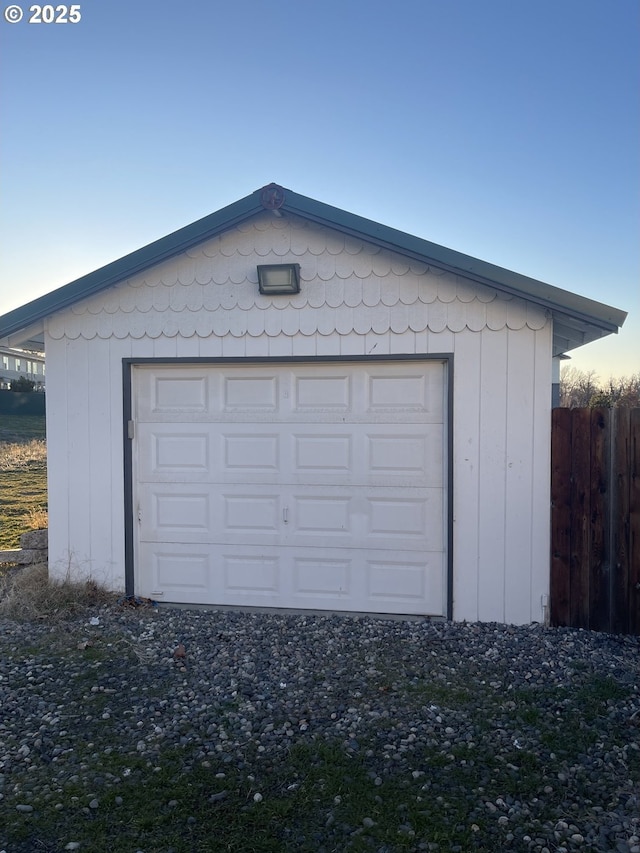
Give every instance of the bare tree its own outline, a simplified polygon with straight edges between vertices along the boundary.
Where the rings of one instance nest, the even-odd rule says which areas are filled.
[[[583,371],[573,366],[566,366],[561,369],[560,384],[560,405],[567,408],[598,407],[627,407],[631,408],[640,407],[640,371],[628,377],[615,378],[611,377],[604,383],[600,382],[599,378],[595,370]]]
[[[595,371],[583,371],[573,366],[562,366],[560,380],[560,406],[568,408],[580,408],[588,406],[591,398],[598,389],[598,378]]]

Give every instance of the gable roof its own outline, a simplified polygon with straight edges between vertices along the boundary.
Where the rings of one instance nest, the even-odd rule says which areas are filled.
[[[409,257],[532,302],[550,311],[554,319],[554,356],[618,331],[626,317],[626,312],[417,237],[301,195],[271,183],[242,199],[28,303],[0,317],[0,342],[12,345],[37,344],[42,341],[44,319],[56,312],[176,255],[235,226],[266,209],[278,216],[291,214],[364,240]]]

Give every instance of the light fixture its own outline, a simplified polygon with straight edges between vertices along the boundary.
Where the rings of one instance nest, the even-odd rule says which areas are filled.
[[[288,264],[258,265],[257,268],[259,287],[259,292],[266,295],[291,294],[300,293],[300,265],[296,263]]]

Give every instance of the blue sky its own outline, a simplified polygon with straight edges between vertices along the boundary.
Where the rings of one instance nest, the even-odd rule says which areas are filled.
[[[274,181],[300,193],[630,312],[621,333],[573,352],[573,365],[605,377],[640,371],[640,6],[636,0],[423,0],[419,2],[260,0],[158,2],[154,0],[83,0],[78,24],[28,24],[29,4],[19,2],[26,15],[17,25],[0,20],[0,314],[62,285]]]

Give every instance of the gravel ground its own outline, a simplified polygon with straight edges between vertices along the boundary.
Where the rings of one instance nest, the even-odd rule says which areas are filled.
[[[153,759],[169,744],[184,748],[185,767],[203,762],[223,772],[231,766],[260,777],[260,761],[285,761],[293,743],[331,742],[368,763],[372,783],[384,798],[387,779],[403,776],[409,789],[446,807],[448,799],[463,797],[470,827],[483,826],[483,849],[490,849],[487,832],[495,833],[495,850],[640,852],[640,712],[640,640],[573,630],[348,617],[105,607],[54,625],[4,622],[0,630],[0,851],[27,853],[27,847],[12,846],[7,834],[10,817],[48,806],[63,810],[65,785],[71,780],[104,797],[117,797],[122,780],[102,770],[101,758],[110,752]],[[346,839],[363,829],[333,825],[330,817],[317,850],[350,849]],[[497,796],[492,781],[496,766],[516,780],[511,790]],[[545,768],[534,790],[528,782],[526,769],[533,761]],[[413,850],[444,850],[416,834]],[[443,758],[437,770],[432,769],[434,753]],[[399,819],[399,832],[414,832]]]

